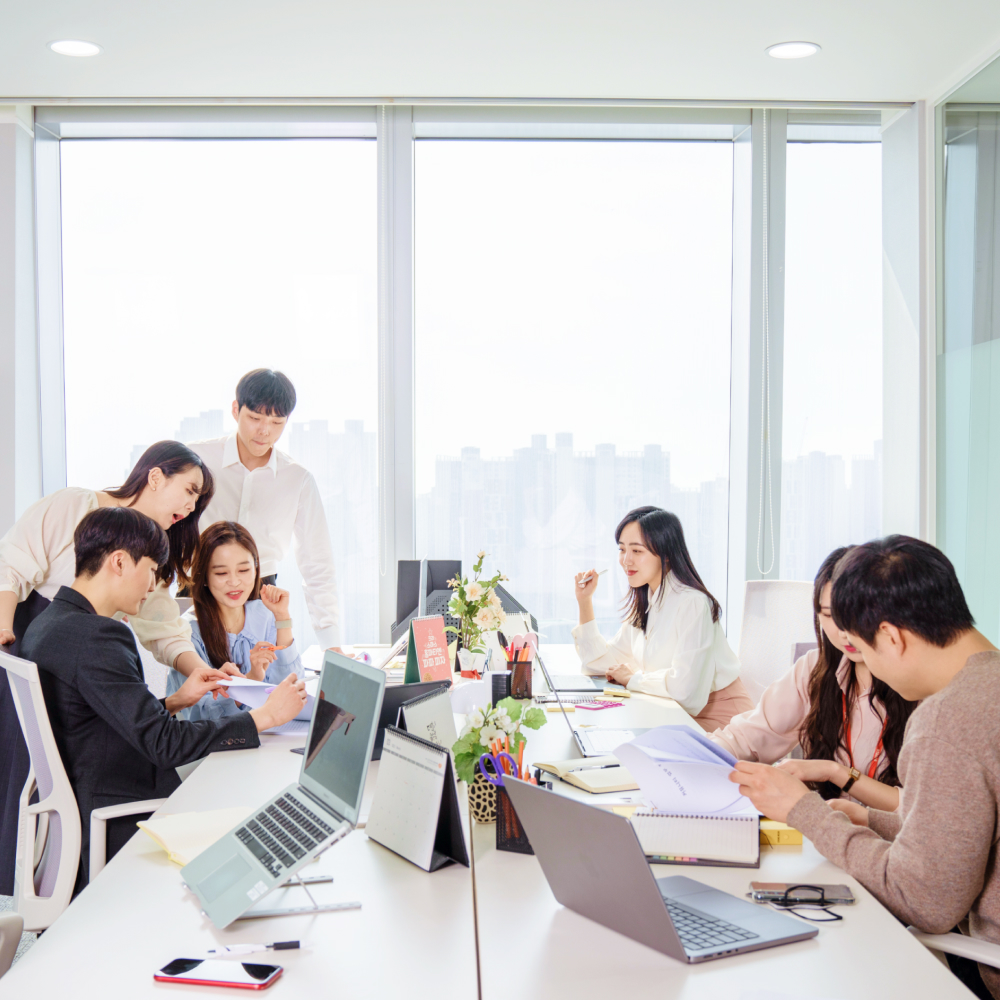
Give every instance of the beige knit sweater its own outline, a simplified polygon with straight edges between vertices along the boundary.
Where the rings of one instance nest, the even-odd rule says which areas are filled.
[[[806,794],[789,813],[788,822],[808,837],[822,854],[851,874],[899,918],[925,932],[946,933],[968,916],[971,936],[1000,943],[1000,874],[996,852],[1000,827],[1000,652],[974,654],[947,687],[924,701],[909,720],[897,768],[905,793],[898,813],[869,810],[869,828],[853,826],[845,815],[830,809],[817,793]],[[1000,971],[980,966],[984,981],[995,997],[1000,998]]]

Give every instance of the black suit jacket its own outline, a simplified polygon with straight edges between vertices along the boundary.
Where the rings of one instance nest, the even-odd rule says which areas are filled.
[[[170,795],[181,783],[174,769],[215,751],[258,747],[260,738],[249,712],[227,717],[222,721],[176,721],[147,688],[133,634],[125,624],[97,614],[87,599],[71,588],[61,587],[49,606],[30,624],[22,640],[20,656],[36,663],[54,737],[76,796],[82,823],[82,853],[76,892],[89,881],[90,813],[94,808]],[[135,832],[136,816],[108,822],[108,855],[109,859]]]

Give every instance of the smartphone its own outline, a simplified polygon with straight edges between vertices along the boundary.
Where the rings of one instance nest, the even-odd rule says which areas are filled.
[[[816,900],[816,892],[811,892],[800,883],[780,883],[758,882],[754,881],[750,883],[751,897],[754,901],[759,902],[788,899],[801,903],[812,902]],[[816,883],[814,887],[822,889],[827,902],[837,904],[850,904],[855,902],[855,898],[848,885],[825,885]],[[786,896],[786,892],[796,886],[800,887],[801,891],[797,892],[793,891]]]
[[[247,989],[267,989],[282,973],[284,967],[266,964],[246,963],[215,959],[206,960],[179,958],[169,963],[153,975],[156,982],[184,983],[194,985],[223,986]]]

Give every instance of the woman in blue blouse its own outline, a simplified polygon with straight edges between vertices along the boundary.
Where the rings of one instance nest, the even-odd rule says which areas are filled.
[[[292,672],[302,676],[302,667],[292,632],[288,592],[271,585],[261,586],[257,547],[250,533],[238,522],[220,521],[211,525],[202,533],[193,563],[191,589],[197,621],[192,624],[192,642],[200,656],[212,666],[234,663],[243,674],[254,680],[277,684]],[[189,720],[217,719],[245,708],[231,698],[206,696],[182,714]],[[172,693],[187,679],[176,670],[170,670],[166,693]]]

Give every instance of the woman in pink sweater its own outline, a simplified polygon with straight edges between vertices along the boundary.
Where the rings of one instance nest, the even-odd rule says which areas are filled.
[[[729,725],[714,732],[710,737],[744,760],[775,763],[800,744],[805,760],[785,760],[780,766],[799,779],[815,786],[823,798],[831,799],[847,794],[868,806],[892,812],[899,804],[899,781],[896,768],[906,724],[917,703],[908,701],[871,675],[860,652],[849,643],[830,615],[831,580],[837,563],[850,547],[838,548],[825,559],[815,579],[813,596],[818,647],[800,658],[789,672],[765,690],[756,708],[733,717]]]

